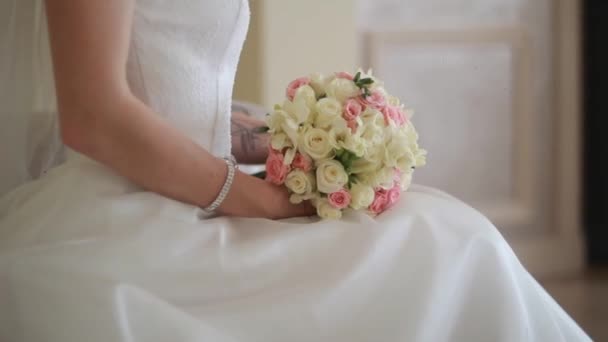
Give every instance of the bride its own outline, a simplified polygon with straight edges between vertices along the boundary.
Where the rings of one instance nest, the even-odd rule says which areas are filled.
[[[396,207],[374,219],[353,211],[337,222],[313,218],[310,205],[290,205],[285,190],[236,170],[231,154],[240,162],[259,162],[265,158],[265,138],[249,131],[259,123],[244,115],[233,114],[231,139],[231,90],[241,47],[247,31],[249,12],[247,0],[76,0],[66,1],[46,0],[46,11],[62,142],[70,148],[66,162],[36,180],[20,186],[0,199],[0,340],[5,341],[439,341],[585,341],[589,338],[523,268],[503,238],[484,217],[458,200],[431,188],[413,187]],[[14,8],[39,8],[35,0],[12,0]]]

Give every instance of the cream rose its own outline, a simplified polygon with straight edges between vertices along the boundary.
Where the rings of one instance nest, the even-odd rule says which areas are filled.
[[[350,131],[347,126],[345,120],[341,118],[337,118],[336,120],[329,130],[328,134],[332,148],[337,149],[343,148],[342,144],[346,140],[348,135],[350,135]]]
[[[276,133],[271,136],[271,147],[276,150],[283,150],[283,148],[289,147],[293,147],[293,143],[285,133]]]
[[[379,188],[388,189],[392,188],[394,184],[394,180],[395,172],[392,168],[383,168],[371,176],[369,180],[369,184],[375,188]]]
[[[338,100],[331,98],[323,98],[316,103],[316,108],[317,116],[314,123],[316,127],[324,128],[328,128],[332,125],[334,121],[341,118],[342,110],[342,106]]]
[[[288,138],[288,140],[292,142],[295,146],[297,146],[298,140],[298,138],[300,134],[299,130],[299,126],[294,120],[290,119],[287,119],[282,122],[281,127],[281,131],[285,133]]]
[[[344,139],[340,143],[341,147],[355,154],[356,156],[361,157],[365,154],[368,145],[364,139],[357,135],[350,134],[346,134]]]
[[[357,180],[362,183],[370,186],[375,189],[380,188],[385,189],[389,189],[393,187],[394,183],[394,179],[395,173],[394,169],[390,168],[379,168],[379,169],[369,172],[362,173],[357,175]]]
[[[294,101],[296,103],[299,101],[304,101],[304,102],[307,106],[310,109],[314,109],[317,102],[317,98],[316,97],[315,92],[312,87],[308,85],[304,85],[297,89],[295,94]]]
[[[382,113],[378,110],[371,108],[366,108],[360,115],[360,117],[364,125],[370,125],[379,127],[383,127],[384,126],[383,121],[384,123],[384,119]]]
[[[285,182],[286,187],[294,193],[300,195],[309,194],[313,192],[315,179],[313,175],[309,174],[297,169],[290,172],[287,176]]]
[[[318,166],[316,172],[316,182],[319,191],[327,194],[335,192],[343,188],[348,181],[348,176],[341,163],[335,160],[323,160]]]
[[[301,97],[297,98],[294,98],[293,102],[288,100],[284,101],[282,108],[288,114],[287,118],[293,120],[296,124],[300,124],[306,122],[312,112],[305,99]]]
[[[350,189],[352,197],[350,206],[356,210],[364,209],[370,206],[374,199],[375,193],[372,187],[370,186],[359,183],[354,183]]]
[[[411,150],[408,150],[400,157],[396,160],[396,164],[395,166],[399,169],[404,172],[406,172],[416,166],[416,158],[414,154],[413,154]]]
[[[397,167],[398,161],[400,159],[409,151],[408,144],[408,140],[406,135],[397,133],[398,134],[393,134],[388,142],[384,144],[384,162],[386,166],[393,167]]]
[[[414,172],[406,172],[401,175],[400,184],[402,190],[405,191],[410,187],[412,181],[413,173]]]
[[[329,139],[328,133],[322,129],[316,128],[309,128],[302,134],[300,136],[302,140],[300,146],[302,152],[306,153],[311,157],[316,160],[323,159],[329,157],[332,151],[332,148]]]
[[[294,193],[290,195],[289,202],[295,204],[299,204],[304,201],[307,200],[315,201],[319,196],[319,194],[314,192],[311,193],[302,195]]]
[[[384,146],[380,144],[372,145],[371,144],[367,147],[366,152],[364,159],[366,160],[370,163],[380,166],[383,164],[385,155],[384,152],[385,148]]]
[[[325,219],[339,219],[343,216],[341,210],[334,208],[329,202],[326,198],[320,198],[315,201],[316,208],[318,216]]]
[[[360,95],[361,91],[356,85],[353,81],[343,78],[336,78],[329,83],[326,88],[327,96],[334,98],[340,102],[340,103],[344,103],[347,99]]]
[[[289,116],[289,114],[285,111],[281,109],[275,109],[275,110],[268,115],[267,115],[265,119],[266,123],[269,128],[270,132],[281,132],[282,130],[281,126]]]
[[[330,81],[334,78],[329,78],[320,73],[315,73],[311,75],[310,76],[310,81],[311,79],[310,85],[314,91],[317,98],[326,95],[326,87],[329,81]]]

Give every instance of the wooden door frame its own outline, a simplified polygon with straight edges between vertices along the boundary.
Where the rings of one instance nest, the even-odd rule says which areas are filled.
[[[545,278],[574,274],[580,272],[584,266],[584,250],[581,209],[582,197],[581,191],[582,147],[581,137],[582,119],[582,85],[581,50],[582,33],[581,18],[582,0],[556,0],[553,9],[553,26],[554,86],[552,90],[555,120],[553,130],[552,158],[553,176],[554,185],[551,209],[550,229],[542,232],[520,232],[506,238],[526,268],[535,276]],[[394,41],[439,40],[451,39],[449,34],[436,35],[431,32],[421,32],[415,33],[399,31],[395,32],[361,32],[361,64],[365,67],[369,67],[375,58],[374,51],[380,42]],[[453,39],[475,39],[481,41],[495,39],[505,34],[481,28],[455,35]],[[524,175],[522,183],[529,184]]]

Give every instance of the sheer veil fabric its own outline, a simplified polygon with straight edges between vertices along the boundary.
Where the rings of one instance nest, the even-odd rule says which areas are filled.
[[[394,208],[375,218],[349,211],[341,221],[325,221],[310,217],[278,221],[227,217],[203,217],[199,208],[143,190],[103,165],[71,151],[62,164],[43,173],[56,162],[52,152],[58,145],[52,75],[41,0],[6,0],[0,3],[0,23],[6,27],[0,38],[0,139],[1,177],[0,214],[0,341],[31,342],[299,341],[589,341],[587,336],[522,266],[504,239],[488,220],[466,204],[438,190],[414,185]],[[234,76],[249,21],[248,0],[136,0],[127,75],[133,93],[175,128],[218,157],[230,154],[230,110]]]
[[[0,21],[5,26],[0,35],[0,121],[0,154],[2,161],[2,169],[0,173],[0,195],[29,180],[35,179],[52,166],[58,163],[61,156],[61,145],[58,132],[52,66],[43,0],[5,0],[0,3]]]

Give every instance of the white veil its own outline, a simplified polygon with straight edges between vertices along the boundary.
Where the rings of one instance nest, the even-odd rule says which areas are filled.
[[[63,148],[59,138],[52,67],[43,0],[1,0],[0,5],[0,25],[4,26],[0,34],[0,195],[29,180],[37,178],[49,168],[61,161]]]

